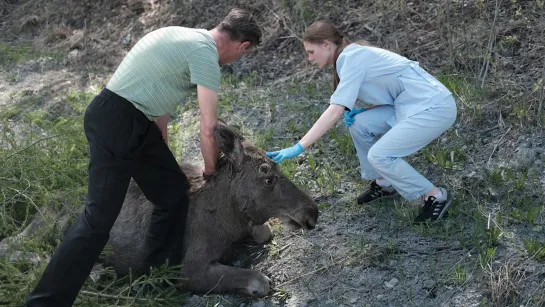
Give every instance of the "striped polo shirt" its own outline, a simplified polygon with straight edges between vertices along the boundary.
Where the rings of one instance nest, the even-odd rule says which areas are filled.
[[[150,32],[140,39],[130,51],[117,69],[108,83],[106,88],[130,101],[151,120],[174,111],[178,105],[186,102],[188,95],[196,90],[197,84],[217,92],[219,91],[221,77],[219,63],[219,57],[214,39],[207,30],[172,26],[163,28]]]

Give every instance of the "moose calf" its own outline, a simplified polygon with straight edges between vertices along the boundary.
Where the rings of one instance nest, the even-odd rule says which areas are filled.
[[[265,243],[273,236],[267,220],[274,217],[281,218],[290,229],[313,229],[317,223],[318,209],[314,201],[305,193],[295,186],[263,152],[251,144],[242,140],[241,136],[225,125],[220,125],[216,130],[216,138],[222,154],[218,160],[216,174],[209,178],[203,179],[201,167],[182,163],[181,167],[191,183],[189,209],[183,238],[167,246],[170,255],[169,264],[181,264],[181,277],[187,280],[183,282],[181,290],[196,292],[232,292],[259,297],[267,295],[269,291],[269,279],[258,271],[222,265],[219,261],[233,243],[249,237],[258,243]],[[135,271],[145,272],[148,265],[144,260],[147,254],[145,238],[149,227],[153,204],[148,201],[135,183],[131,182],[123,207],[110,234],[110,243],[113,252],[109,260],[118,273],[127,273],[131,267]]]

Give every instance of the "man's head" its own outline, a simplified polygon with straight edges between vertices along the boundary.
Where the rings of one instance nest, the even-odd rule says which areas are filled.
[[[247,10],[235,8],[231,10],[229,14],[224,18],[222,22],[215,27],[211,32],[215,39],[217,44],[220,64],[227,64],[239,59],[242,55],[250,53],[253,49],[257,47],[261,41],[262,34],[260,29],[251,13]]]

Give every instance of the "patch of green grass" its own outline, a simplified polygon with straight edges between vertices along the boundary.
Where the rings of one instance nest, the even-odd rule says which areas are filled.
[[[396,242],[392,240],[389,240],[386,245],[378,245],[368,242],[365,236],[360,236],[352,240],[353,244],[351,248],[351,252],[347,255],[347,260],[346,264],[352,266],[358,266],[364,264],[370,264],[377,265],[386,261],[397,255],[399,253],[399,249]]]
[[[504,180],[503,173],[503,169],[496,167],[486,175],[490,184],[494,186],[502,184]]]
[[[9,140],[11,133],[2,133],[0,139],[14,145],[11,149],[0,147],[0,237],[10,236],[21,231],[39,208],[52,206],[57,209],[68,208],[74,212],[80,212],[87,187],[88,146],[82,127],[84,106],[89,103],[92,94],[83,92],[74,92],[67,96],[66,101],[73,105],[76,113],[69,117],[60,116],[51,122],[46,110],[31,112],[28,130],[32,130],[37,120],[42,122],[43,134],[31,134],[23,141]],[[188,295],[177,290],[179,266],[152,271],[149,275],[117,277],[111,269],[106,269],[98,283],[87,280],[74,305],[75,306],[179,306]],[[11,306],[21,306],[39,279],[46,263],[36,266],[27,261],[13,262],[0,258],[0,304],[6,303]],[[17,250],[31,251],[43,256],[52,254],[58,242],[59,234],[53,228],[40,235],[38,239],[25,239],[17,244]]]
[[[459,264],[454,267],[453,280],[456,285],[460,286],[464,284],[467,281],[468,277],[467,269],[461,264]]]
[[[436,78],[449,89],[453,93],[459,97],[463,97],[464,101],[468,102],[473,101],[480,101],[484,98],[489,96],[490,93],[488,93],[486,88],[482,88],[477,86],[472,82],[472,78],[467,77],[460,75],[441,75]]]
[[[44,110],[31,112],[27,115],[28,122],[22,122],[23,129],[28,131],[27,137],[22,140],[18,140],[13,137],[15,133],[6,128],[0,137],[0,141],[11,144],[11,148],[0,147],[0,218],[2,222],[0,226],[0,237],[8,236],[20,230],[28,221],[31,216],[40,208],[53,205],[59,208],[64,206],[73,207],[80,207],[87,187],[88,146],[83,129],[83,114],[84,108],[90,101],[92,94],[85,92],[78,93],[74,92],[65,98],[74,106],[76,113],[70,117],[65,117],[61,115],[53,116]],[[40,133],[34,132],[36,126],[43,128]]]
[[[279,300],[280,302],[284,302],[290,298],[291,296],[289,292],[282,288],[278,289],[274,292],[272,296]]]
[[[527,222],[529,225],[533,225],[543,210],[545,206],[540,206],[535,204],[530,198],[525,196],[523,197],[515,198],[513,202],[513,209],[510,214],[512,218],[521,223]]]
[[[473,244],[478,250],[482,250],[484,248],[496,248],[499,244],[499,240],[501,236],[501,230],[494,226],[494,224],[489,224],[488,218],[484,217],[479,211],[475,211],[473,215],[474,223],[472,227],[473,231],[472,236]],[[498,216],[501,218],[501,215]]]
[[[496,247],[490,247],[488,248],[482,248],[478,250],[479,254],[478,261],[483,268],[490,267],[492,262],[496,257],[497,249]]]
[[[336,190],[337,190],[341,183],[341,179],[342,175],[341,171],[337,170],[335,167],[328,163],[322,166],[317,166],[314,170],[316,177],[316,182],[322,194],[330,195],[334,194]]]
[[[17,306],[23,306],[28,294],[34,286],[34,280],[36,280],[40,277],[41,271],[33,268],[31,264],[27,262],[12,262],[2,258],[0,258],[0,305]]]
[[[110,268],[105,269],[99,282],[95,283],[89,280],[85,284],[82,290],[78,296],[74,306],[148,306],[152,307],[159,306],[180,306],[187,298],[188,294],[179,291],[177,287],[184,282],[179,277],[180,266],[174,266],[168,267],[164,266],[157,269],[152,269],[149,274],[139,276],[131,274],[122,277],[118,277],[114,271]]]
[[[272,259],[278,259],[280,256],[280,249],[276,241],[272,240],[271,242],[267,244],[267,248],[269,252],[269,257]]]
[[[297,167],[298,165],[296,160],[294,159],[289,159],[283,161],[280,166],[283,173],[292,181],[296,179],[295,176],[296,170],[297,172]]]
[[[87,91],[73,91],[66,95],[66,101],[69,102],[78,114],[83,114],[89,104],[96,95],[99,94],[102,89],[97,87],[92,87]]]
[[[272,145],[274,133],[274,129],[270,128],[262,131],[254,138],[253,143],[257,148],[263,148],[261,149],[267,148]]]
[[[286,92],[291,95],[304,96],[310,98],[317,98],[322,97],[326,94],[331,94],[332,90],[330,86],[324,86],[321,84],[314,82],[294,82],[287,87]]]
[[[475,84],[474,78],[458,74],[450,75],[437,75],[437,79],[449,89],[453,93],[459,107],[458,121],[461,122],[467,120],[471,122],[477,123],[487,118],[489,114],[485,104],[481,103],[484,101],[490,100],[494,93],[490,93],[486,87],[482,88]]]
[[[5,66],[21,63],[34,59],[37,59],[44,56],[52,57],[58,59],[62,56],[56,53],[44,52],[36,50],[28,46],[17,45],[13,45],[2,43],[0,43],[0,65]]]
[[[8,236],[22,229],[37,209],[51,205],[58,206],[79,206],[86,190],[87,180],[86,172],[88,161],[88,147],[80,122],[72,121],[65,121],[45,137],[33,136],[20,143],[10,140],[15,147],[8,149],[0,148],[0,217],[2,221],[0,228],[0,236]]]
[[[529,240],[524,240],[523,242],[529,256],[541,261],[545,261],[545,242],[541,242],[535,239],[531,239]]]
[[[18,118],[24,113],[40,104],[43,100],[38,96],[34,95],[29,92],[24,91],[11,96],[10,99],[16,101],[8,106],[4,107],[0,108],[0,121],[4,121]]]
[[[447,169],[461,169],[465,162],[465,153],[461,149],[457,148],[443,148],[433,151],[429,148],[423,148],[422,152],[428,161],[433,164],[441,167]]]
[[[330,129],[330,139],[335,140],[338,150],[339,154],[348,157],[356,157],[356,150],[351,136],[346,129],[341,130],[339,129]]]
[[[14,138],[15,132],[6,127],[0,137],[1,142],[10,144],[10,148],[0,146],[0,237],[11,236],[21,231],[39,209],[51,208],[55,211],[65,208],[72,212],[80,212],[87,189],[87,170],[89,159],[88,146],[83,129],[83,106],[89,103],[89,93],[73,93],[67,97],[67,101],[75,106],[75,113],[68,117],[58,114],[54,116],[45,110],[38,110],[25,114],[25,120],[19,123],[27,136],[23,139]],[[0,297],[4,298],[9,293],[10,302],[18,306],[22,304],[40,276],[45,264],[38,267],[24,261],[16,263],[0,260],[0,281],[1,285]],[[40,233],[39,239],[26,239],[17,244],[18,249],[35,252],[43,256],[51,254],[58,243],[59,234],[54,227],[47,228]],[[36,131],[36,127],[41,127],[40,132]]]
[[[23,111],[23,110],[21,107],[17,106],[9,106],[5,107],[0,110],[0,120],[9,120],[20,115]]]
[[[453,237],[457,237],[461,230],[458,226],[457,219],[448,217],[450,218],[441,220],[440,222],[430,222],[424,223],[417,225],[412,226],[414,227],[415,231],[424,236],[434,237],[435,238],[448,239]],[[412,223],[413,219],[417,216],[416,211],[414,215],[408,215],[409,219],[408,222]]]
[[[503,169],[502,172],[502,177],[507,185],[512,186],[512,189],[519,191],[523,191],[528,181],[528,170],[526,170],[519,172],[514,171],[510,169]]]
[[[258,86],[262,84],[262,79],[259,75],[257,71],[253,71],[247,76],[238,77],[232,74],[222,74],[221,79],[221,83],[223,87],[227,89],[246,88],[250,88]]]

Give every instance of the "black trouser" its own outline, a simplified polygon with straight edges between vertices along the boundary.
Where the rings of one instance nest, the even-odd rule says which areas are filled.
[[[187,212],[188,202],[187,191],[189,187],[187,179],[165,142],[157,125],[125,99],[108,90],[104,89],[91,103],[87,108],[84,119],[84,127],[90,148],[88,195],[84,211],[72,226],[53,256],[34,291],[30,293],[27,306],[71,306],[108,240],[110,231],[121,209],[131,177],[135,180],[147,199],[155,205],[148,235],[146,239],[147,250],[151,252],[147,259],[148,263],[154,265],[164,261],[165,253],[164,246],[182,236]]]

